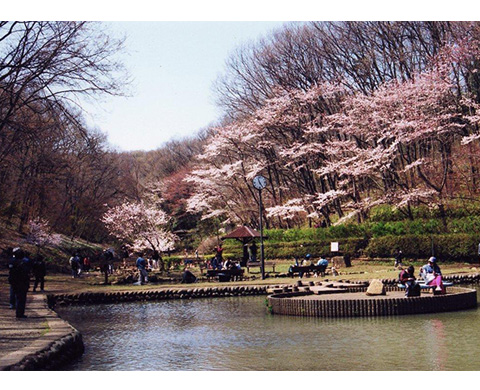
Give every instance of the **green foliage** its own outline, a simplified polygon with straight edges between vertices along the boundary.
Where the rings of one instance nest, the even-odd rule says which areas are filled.
[[[270,242],[305,242],[323,240],[328,240],[352,237],[364,237],[367,233],[364,225],[354,224],[345,224],[343,225],[333,226],[326,228],[314,228],[292,229],[269,229],[265,230],[266,241]]]
[[[265,229],[265,258],[291,259],[295,257],[302,258],[308,253],[316,257],[320,255],[331,256],[329,244],[333,241],[339,241],[341,253],[356,256],[365,255],[374,258],[392,258],[396,247],[400,248],[409,259],[425,259],[432,255],[432,238],[435,255],[444,260],[458,260],[471,261],[476,259],[479,237],[473,234],[480,231],[480,207],[476,205],[467,205],[460,204],[447,208],[447,226],[445,227],[442,220],[438,218],[438,210],[421,207],[412,208],[412,213],[416,219],[406,219],[405,214],[388,206],[377,207],[372,211],[370,221],[362,224],[351,223],[325,228],[281,229]],[[234,258],[242,258],[242,248],[239,243],[229,242],[224,245],[225,250],[232,254]]]
[[[374,208],[370,211],[370,215],[369,217],[370,221],[375,222],[381,222],[396,221],[405,219],[405,215],[398,209],[395,209],[390,206],[386,205],[382,205]]]
[[[224,245],[223,248],[228,250],[230,252],[226,252],[222,253],[223,260],[224,259],[237,260],[241,258],[243,254],[243,253],[239,245],[237,245],[238,249],[233,246],[228,246]],[[202,257],[206,260],[211,260],[216,256],[213,254],[207,254]]]
[[[378,257],[382,258],[394,256],[394,252],[396,248],[400,248],[406,257],[414,259],[427,258],[433,254],[441,260],[470,261],[476,260],[477,254],[478,236],[466,234],[448,234],[446,235],[419,235],[385,236],[372,238],[365,250],[365,255],[372,257]]]
[[[166,270],[170,269],[172,267],[175,269],[179,269],[182,263],[182,259],[183,260],[180,256],[171,255],[173,256],[163,257],[162,259],[164,263],[164,266]]]
[[[325,240],[310,240],[283,242],[273,242],[269,240],[265,240],[264,247],[265,258],[270,259],[292,259],[296,257],[303,258],[308,253],[315,257],[322,255],[327,256],[332,256],[330,249],[331,239]],[[358,255],[366,246],[369,240],[362,238],[344,238],[338,240],[341,252],[350,254],[351,256]],[[224,255],[224,258],[240,259],[243,253],[240,243],[236,246],[224,245],[224,249],[230,252]],[[213,255],[206,255],[205,258],[208,259],[213,257]]]
[[[450,202],[446,205],[445,210],[447,218],[454,219],[458,219],[468,217],[472,215],[480,215],[480,204],[471,202],[466,202],[458,201],[456,202]],[[386,205],[376,207],[370,211],[369,220],[371,222],[385,222],[402,221],[407,219],[407,215],[399,209]],[[424,206],[418,206],[411,209],[413,218],[414,220],[421,219],[440,219],[440,213],[438,208],[431,208]]]
[[[384,222],[371,223],[367,224],[372,236],[375,237],[390,235],[423,234],[431,234],[442,233],[443,227],[440,221],[435,219],[430,219],[428,220],[412,220]]]

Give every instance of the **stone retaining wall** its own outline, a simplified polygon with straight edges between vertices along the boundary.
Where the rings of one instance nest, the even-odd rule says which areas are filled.
[[[39,351],[29,355],[17,363],[3,368],[3,370],[16,371],[22,370],[25,371],[55,370],[74,360],[82,355],[84,351],[84,346],[81,335],[76,329],[69,334],[64,336],[52,343],[47,347]]]
[[[30,309],[37,317],[44,318],[48,325],[48,331],[43,335],[24,348],[11,352],[0,358],[0,370],[5,371],[28,370],[54,370],[82,355],[84,350],[84,346],[81,333],[65,321],[60,318],[54,311],[48,308],[44,296],[40,295],[33,295]]]
[[[306,316],[328,318],[357,317],[392,316],[401,315],[452,311],[473,308],[477,306],[477,299],[476,290],[458,287],[450,287],[448,295],[438,295],[404,298],[372,297],[356,299],[344,299],[341,295],[327,299],[291,299],[294,293],[288,293],[274,294],[268,297],[269,306],[273,314],[278,314],[296,316]],[[388,291],[397,290],[389,287]]]
[[[48,295],[48,305],[52,308],[56,305],[81,304],[97,304],[127,302],[140,301],[151,301],[181,299],[191,299],[216,297],[237,296],[267,295],[267,286],[227,286],[225,287],[216,287],[177,289],[152,290],[119,292],[101,292],[73,294],[54,294]]]

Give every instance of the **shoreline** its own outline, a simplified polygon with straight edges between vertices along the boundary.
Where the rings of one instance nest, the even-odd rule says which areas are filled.
[[[236,296],[266,295],[291,284],[283,284],[278,282],[267,285],[234,285],[206,287],[193,287],[189,288],[181,287],[153,287],[147,290],[67,293],[28,293],[27,320],[16,320],[12,312],[8,307],[7,294],[2,291],[2,302],[0,306],[0,329],[10,331],[4,336],[0,337],[0,370],[54,370],[58,369],[68,362],[82,355],[84,348],[82,334],[67,322],[60,318],[54,310],[55,305],[116,303],[121,302],[146,301],[156,301],[176,299],[190,299],[213,298]],[[452,281],[456,284],[480,284],[480,273],[468,275],[451,275],[445,276],[444,280]],[[15,346],[6,347],[16,337],[31,332],[31,340]],[[392,279],[381,280],[386,286],[396,284],[396,280]],[[297,285],[307,285],[312,282],[307,279],[298,280]]]

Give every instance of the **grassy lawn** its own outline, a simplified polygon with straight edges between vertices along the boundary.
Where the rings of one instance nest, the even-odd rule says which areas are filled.
[[[271,266],[266,266],[268,277],[262,281],[260,272],[258,268],[253,269],[251,273],[244,274],[249,280],[225,283],[201,281],[192,285],[187,285],[176,283],[149,283],[143,286],[125,285],[103,285],[104,276],[96,271],[73,280],[70,275],[62,274],[47,275],[45,288],[48,293],[71,293],[113,291],[132,291],[171,288],[193,288],[244,285],[268,285],[295,284],[300,278],[280,277],[274,277],[280,273],[286,273],[291,263],[287,261],[277,261],[276,266],[276,274],[271,273]],[[326,275],[325,278],[303,277],[303,281],[342,280],[359,280],[386,279],[396,279],[400,271],[394,268],[392,261],[370,261],[352,260],[352,267],[338,267],[340,275],[336,276]],[[479,265],[464,263],[440,263],[441,268],[444,275],[461,274],[477,274],[480,269]],[[424,262],[406,262],[403,266],[414,265],[416,275]],[[181,270],[169,272],[171,277],[180,277]],[[199,276],[201,271],[197,268],[191,269],[195,275]],[[110,281],[115,279],[115,275],[110,277]]]

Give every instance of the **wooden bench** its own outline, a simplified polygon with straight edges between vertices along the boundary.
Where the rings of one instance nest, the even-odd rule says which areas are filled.
[[[242,280],[243,278],[244,270],[240,269],[215,270],[209,269],[205,275],[207,277],[207,281],[210,281],[212,279],[218,279],[219,282],[226,282],[234,280]]]
[[[261,262],[247,262],[246,268],[247,266],[247,272],[250,273],[250,268],[255,267],[261,267]],[[266,266],[271,266],[272,268],[272,273],[275,273],[275,266],[276,266],[275,262],[271,261],[268,261],[264,262],[265,267]]]
[[[326,265],[310,265],[308,266],[291,266],[288,273],[292,278],[296,274],[300,275],[298,276],[302,278],[304,274],[314,273],[319,274],[324,277],[327,267]]]

